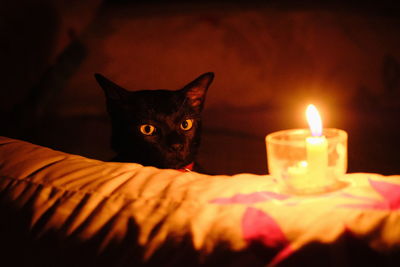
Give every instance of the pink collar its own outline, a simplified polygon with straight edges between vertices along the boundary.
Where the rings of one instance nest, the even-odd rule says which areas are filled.
[[[194,162],[190,163],[187,165],[177,170],[183,172],[188,172],[192,171],[194,166]]]

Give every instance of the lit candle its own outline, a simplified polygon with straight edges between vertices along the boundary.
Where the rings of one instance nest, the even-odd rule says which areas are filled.
[[[306,160],[298,162],[297,164],[288,168],[288,177],[291,185],[297,188],[315,188],[322,187],[328,184],[329,182],[327,178],[328,164],[328,143],[326,139],[322,134],[323,130],[321,118],[317,110],[314,105],[308,105],[306,112],[306,116],[311,132],[311,136],[305,138]]]
[[[307,167],[307,171],[308,179],[315,185],[322,185],[326,184],[328,165],[328,143],[325,137],[322,133],[322,123],[321,118],[318,111],[314,105],[308,105],[306,112],[307,121],[309,125],[311,132],[311,136],[306,138]]]
[[[301,194],[309,194],[326,192],[340,188],[348,184],[339,179],[346,173],[347,165],[347,133],[343,130],[332,128],[323,129],[321,118],[315,106],[309,105],[306,111],[306,115],[310,130],[306,129],[294,129],[275,132],[267,135],[266,140],[268,164],[268,170],[273,177],[278,178],[289,191]]]

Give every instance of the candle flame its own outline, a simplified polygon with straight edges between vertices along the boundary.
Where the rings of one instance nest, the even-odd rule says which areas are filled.
[[[306,112],[307,121],[309,125],[311,132],[312,136],[322,136],[322,121],[318,111],[314,105],[310,104],[311,105],[308,105]]]

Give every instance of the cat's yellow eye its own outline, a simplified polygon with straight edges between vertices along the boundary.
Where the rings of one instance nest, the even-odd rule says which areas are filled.
[[[153,134],[154,133],[156,129],[153,125],[148,124],[144,124],[140,126],[140,129],[141,133],[148,136]]]
[[[182,130],[187,131],[191,129],[193,125],[193,119],[188,119],[184,120],[181,124],[180,127]]]

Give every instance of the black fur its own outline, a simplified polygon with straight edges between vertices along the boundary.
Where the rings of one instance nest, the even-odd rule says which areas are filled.
[[[112,160],[122,162],[134,162],[149,166],[154,166],[160,168],[168,168],[179,169],[195,161],[200,142],[201,124],[201,112],[203,108],[207,90],[214,77],[214,73],[205,73],[178,91],[164,90],[154,90],[130,91],[126,90],[99,74],[95,74],[95,78],[104,91],[106,96],[107,109],[111,119],[112,127],[111,145],[117,156]],[[150,125],[155,127],[155,132],[147,136],[141,132],[141,125]],[[192,120],[194,125],[188,130],[183,130],[180,125],[187,126],[189,122],[185,120]],[[145,130],[150,130],[149,126],[143,126]]]

